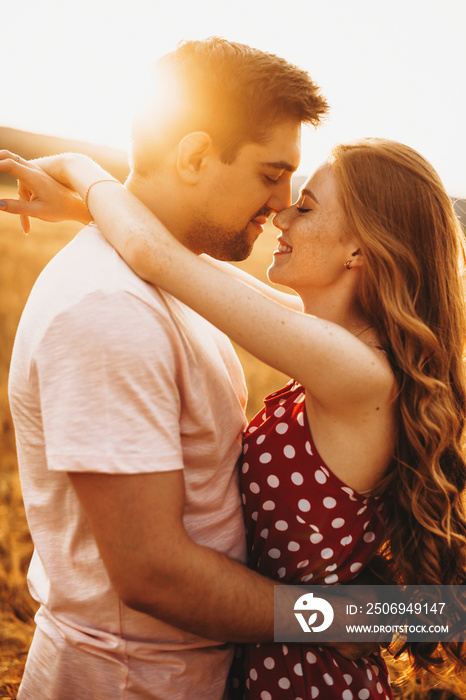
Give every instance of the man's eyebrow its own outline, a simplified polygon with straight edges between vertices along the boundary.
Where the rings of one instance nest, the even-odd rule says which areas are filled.
[[[265,162],[260,164],[263,166],[270,167],[279,170],[283,170],[294,173],[296,170],[298,168],[285,161],[277,161],[275,162]]]
[[[301,190],[301,195],[306,195],[310,197],[318,204],[319,204],[319,202],[317,198],[312,191],[307,188],[305,188]]]

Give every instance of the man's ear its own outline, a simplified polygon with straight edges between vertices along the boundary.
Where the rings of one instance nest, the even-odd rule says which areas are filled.
[[[187,135],[179,142],[176,165],[179,175],[186,184],[196,184],[198,181],[207,158],[212,152],[212,140],[209,134],[205,132],[194,132]]]

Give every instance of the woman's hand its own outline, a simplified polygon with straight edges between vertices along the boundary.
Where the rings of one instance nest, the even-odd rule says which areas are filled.
[[[0,201],[0,210],[20,216],[22,228],[26,234],[30,231],[30,217],[38,218],[46,221],[55,222],[66,220],[74,220],[84,224],[90,223],[91,217],[82,198],[68,186],[65,164],[68,159],[78,157],[71,154],[42,158],[32,161],[28,161],[13,153],[3,150],[0,154],[0,172],[6,172],[18,179],[18,199],[5,199]]]

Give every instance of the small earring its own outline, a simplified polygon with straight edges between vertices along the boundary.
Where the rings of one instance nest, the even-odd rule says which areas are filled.
[[[352,262],[351,258],[350,260],[345,261],[344,266],[347,268],[345,269],[351,270],[352,268],[351,264]]]

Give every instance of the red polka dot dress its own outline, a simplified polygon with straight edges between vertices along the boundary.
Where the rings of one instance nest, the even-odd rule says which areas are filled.
[[[351,581],[371,558],[377,548],[381,534],[381,524],[375,510],[383,508],[377,499],[362,496],[346,485],[329,470],[316,451],[306,419],[303,387],[292,381],[282,389],[265,398],[265,409],[252,420],[245,434],[241,480],[247,530],[250,567],[270,578],[288,584],[336,584]],[[387,666],[378,654],[354,661],[346,659],[328,647],[319,647],[302,644],[260,644],[246,646],[244,697],[250,700],[307,700],[311,698],[326,700],[392,700]]]

